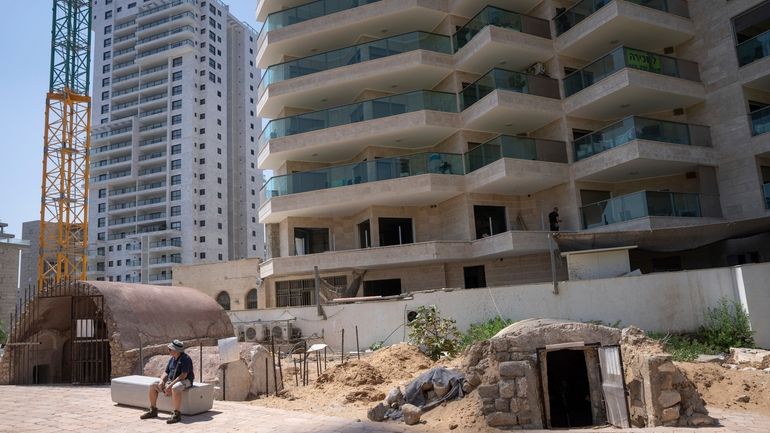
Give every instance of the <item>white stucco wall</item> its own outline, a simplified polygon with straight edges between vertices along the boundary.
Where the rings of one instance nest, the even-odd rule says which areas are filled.
[[[617,249],[617,250],[594,252],[586,252],[563,254],[567,259],[567,263],[569,280],[586,280],[616,277],[630,272],[630,262],[628,249]]]
[[[759,346],[770,347],[770,290],[765,282],[770,280],[770,263],[739,267],[652,274],[641,276],[560,282],[558,295],[553,294],[551,283],[480,289],[461,289],[414,293],[410,299],[324,306],[328,320],[316,315],[316,307],[282,308],[265,310],[233,311],[230,315],[234,325],[260,320],[266,322],[296,317],[295,325],[301,329],[304,336],[315,334],[322,337],[337,351],[340,346],[340,331],[344,327],[346,331],[346,351],[355,348],[354,327],[358,325],[361,348],[383,340],[387,345],[406,340],[408,332],[403,326],[407,312],[421,305],[437,305],[443,315],[455,319],[460,330],[465,331],[473,323],[484,321],[500,313],[505,319],[518,320],[535,317],[569,319],[581,321],[596,320],[612,323],[619,321],[621,325],[636,325],[648,331],[694,331],[701,323],[705,309],[716,305],[721,298],[740,299],[735,277],[737,268],[743,271],[745,297]]]

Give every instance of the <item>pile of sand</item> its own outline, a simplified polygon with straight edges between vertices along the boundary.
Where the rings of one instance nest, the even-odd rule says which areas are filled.
[[[680,370],[696,387],[708,407],[712,407],[748,411],[770,416],[770,373],[759,370],[733,370],[714,363],[676,363]]]

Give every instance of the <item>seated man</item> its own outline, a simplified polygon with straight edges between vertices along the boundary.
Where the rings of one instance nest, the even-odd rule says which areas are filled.
[[[158,413],[156,404],[159,393],[164,393],[168,396],[172,396],[173,407],[174,409],[172,417],[165,421],[169,424],[178,423],[181,419],[181,414],[182,392],[192,386],[194,378],[192,359],[184,351],[184,343],[178,340],[175,340],[168,344],[168,350],[171,357],[168,362],[165,372],[161,375],[160,380],[156,382],[150,387],[149,394],[150,409],[139,418],[143,419],[156,418]]]

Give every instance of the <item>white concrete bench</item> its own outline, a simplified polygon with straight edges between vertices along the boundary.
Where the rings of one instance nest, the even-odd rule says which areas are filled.
[[[145,376],[133,375],[111,379],[111,398],[114,403],[136,407],[149,408],[148,394],[150,386],[159,378]],[[195,382],[193,387],[184,391],[182,399],[181,413],[185,415],[193,415],[205,412],[211,409],[213,405],[213,385]],[[159,411],[171,412],[173,408],[171,397],[160,393],[157,403]]]

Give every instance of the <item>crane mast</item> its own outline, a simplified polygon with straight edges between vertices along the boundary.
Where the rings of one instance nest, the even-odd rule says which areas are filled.
[[[40,225],[40,247],[38,253],[38,287],[40,291],[45,281],[58,282],[69,279],[86,279],[88,238],[88,184],[91,117],[90,79],[91,29],[92,21],[90,0],[53,0],[53,10],[50,79],[46,103]]]

